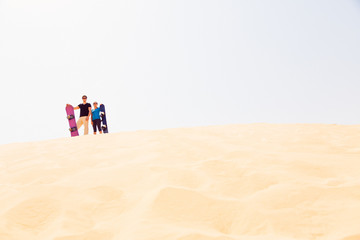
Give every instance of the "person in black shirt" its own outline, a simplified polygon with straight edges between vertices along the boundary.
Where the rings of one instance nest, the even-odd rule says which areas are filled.
[[[73,110],[80,109],[80,116],[77,122],[77,127],[78,131],[79,129],[83,124],[84,126],[84,135],[87,135],[88,133],[88,128],[89,118],[91,114],[91,104],[89,103],[87,103],[87,96],[85,95],[82,97],[83,103],[82,103],[77,106],[73,108],[75,109]]]

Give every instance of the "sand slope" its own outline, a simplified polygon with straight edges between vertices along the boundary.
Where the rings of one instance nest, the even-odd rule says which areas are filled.
[[[360,126],[318,125],[304,125],[250,124],[133,132],[60,139],[42,142],[0,145],[0,240],[118,240],[171,240],[274,240],[306,239],[321,240],[360,240]]]

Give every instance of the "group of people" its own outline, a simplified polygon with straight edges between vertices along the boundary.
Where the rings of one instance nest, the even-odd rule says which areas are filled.
[[[78,106],[74,107],[74,110],[80,109],[80,116],[77,122],[77,129],[79,130],[82,125],[84,125],[84,135],[88,135],[88,125],[90,117],[91,117],[91,123],[93,127],[94,134],[95,136],[98,130],[101,135],[102,133],[101,125],[100,112],[100,108],[98,107],[98,103],[96,102],[93,103],[94,109],[92,109],[91,103],[87,103],[87,96],[83,94],[82,99],[83,102],[78,105]],[[68,103],[67,106],[69,105]]]

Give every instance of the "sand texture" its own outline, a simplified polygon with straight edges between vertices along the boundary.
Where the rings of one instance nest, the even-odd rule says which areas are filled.
[[[100,136],[85,136],[30,143],[0,145],[0,240],[293,240],[360,240],[360,126],[325,125],[319,124],[250,124],[246,125],[231,125],[117,133]]]

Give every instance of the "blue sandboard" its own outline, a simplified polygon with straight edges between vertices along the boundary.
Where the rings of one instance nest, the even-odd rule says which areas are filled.
[[[100,104],[100,108],[101,124],[102,122],[101,127],[103,131],[103,133],[108,133],[108,129],[106,117],[105,107],[104,104]]]

